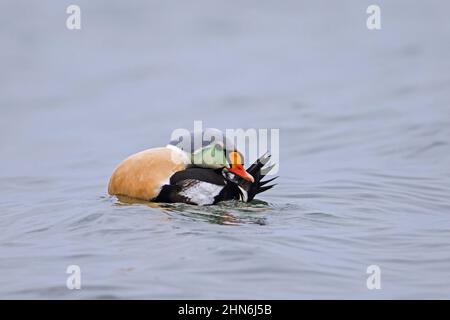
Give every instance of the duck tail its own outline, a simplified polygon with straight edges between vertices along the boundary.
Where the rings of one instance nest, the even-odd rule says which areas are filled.
[[[278,178],[278,176],[263,181],[262,179],[266,176],[275,165],[274,164],[266,166],[270,159],[271,155],[267,152],[255,161],[246,171],[254,177],[254,182],[252,183],[245,180],[241,178],[238,178],[238,183],[243,189],[247,191],[247,202],[250,202],[258,194],[273,188],[277,184],[266,185],[274,180]]]

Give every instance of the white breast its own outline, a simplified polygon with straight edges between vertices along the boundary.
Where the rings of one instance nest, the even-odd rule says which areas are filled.
[[[217,196],[224,187],[224,186],[217,185],[205,182],[194,180],[186,180],[183,186],[183,191],[180,192],[180,195],[187,197],[190,201],[199,205],[209,205],[214,203],[214,197]]]

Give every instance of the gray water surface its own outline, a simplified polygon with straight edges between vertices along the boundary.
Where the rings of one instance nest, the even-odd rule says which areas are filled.
[[[370,32],[366,27],[368,1],[186,1],[77,1],[82,11],[82,29],[76,32],[65,29],[66,8],[73,1],[6,1],[0,2],[0,191],[0,298],[269,298],[450,298],[450,23],[448,17],[450,6],[446,1],[376,1],[382,7],[382,30]],[[226,203],[213,207],[177,205],[126,204],[106,194],[108,179],[115,166],[128,155],[147,148],[166,145],[174,128],[193,129],[193,120],[202,120],[207,127],[228,128],[280,128],[280,167],[278,185],[251,204]],[[66,289],[66,267],[78,264],[82,273],[82,290]],[[367,290],[367,266],[378,265],[381,269],[381,290]]]

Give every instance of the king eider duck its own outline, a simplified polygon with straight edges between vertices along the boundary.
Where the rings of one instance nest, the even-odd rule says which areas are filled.
[[[195,143],[198,133],[181,136],[178,140],[173,140],[165,147],[148,149],[130,156],[119,164],[111,176],[108,187],[108,194],[113,195],[153,202],[174,203],[184,203],[196,205],[209,205],[228,200],[238,200],[246,202],[253,200],[256,195],[273,187],[275,185],[265,185],[277,177],[265,181],[261,179],[272,169],[273,165],[264,167],[270,158],[270,154],[265,154],[246,170],[243,165],[244,161],[242,154],[236,150],[232,143],[218,129],[207,129],[210,140],[204,141],[205,134],[201,132],[201,145],[195,148]]]

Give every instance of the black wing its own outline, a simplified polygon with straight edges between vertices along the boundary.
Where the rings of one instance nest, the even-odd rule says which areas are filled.
[[[196,191],[195,186],[201,186],[204,182],[205,185],[210,184],[220,187],[218,193],[211,193],[211,196],[209,204],[214,204],[220,201],[235,199],[239,199],[240,191],[236,184],[228,182],[222,174],[222,169],[215,170],[206,168],[192,167],[175,173],[170,179],[170,184],[163,186],[158,196],[153,201],[157,202],[198,204],[195,200]],[[189,192],[194,192],[190,195]]]
[[[184,170],[177,172],[171,176],[170,180],[170,184],[174,185],[179,183],[184,180],[196,180],[211,183],[217,185],[221,185],[225,186],[226,182],[225,178],[222,174],[222,169],[217,170],[197,167],[191,167]]]

